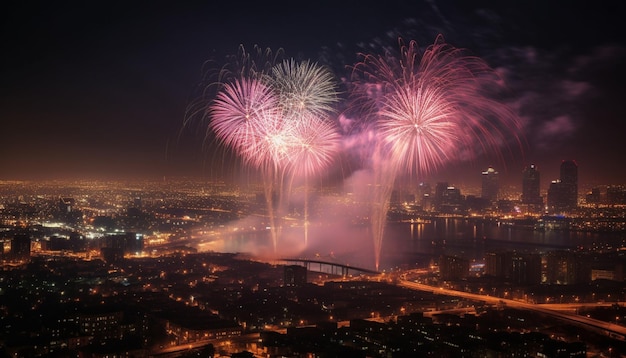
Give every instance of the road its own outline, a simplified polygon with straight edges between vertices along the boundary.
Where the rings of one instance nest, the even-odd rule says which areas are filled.
[[[248,343],[252,343],[259,342],[260,338],[260,333],[256,332],[226,339],[216,340],[215,339],[207,340],[203,340],[171,346],[168,346],[158,350],[151,351],[151,356],[158,357],[175,357],[182,353],[190,350],[200,348],[212,343],[215,347],[232,346],[230,345],[236,346]]]
[[[533,304],[520,301],[507,299],[485,295],[482,295],[417,283],[405,280],[398,280],[396,285],[411,289],[430,292],[437,294],[459,297],[499,305],[503,305],[513,308],[523,310],[529,310],[545,314],[592,330],[599,331],[612,337],[623,340],[626,335],[626,327],[603,321],[562,311],[564,305],[558,305],[554,307],[547,305]],[[597,304],[601,306],[606,304]]]

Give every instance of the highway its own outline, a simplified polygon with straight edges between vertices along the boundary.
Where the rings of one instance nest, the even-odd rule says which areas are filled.
[[[533,304],[520,301],[485,295],[476,294],[418,283],[405,280],[398,280],[396,285],[411,289],[464,298],[499,305],[503,305],[514,309],[529,310],[545,314],[591,330],[598,331],[611,337],[618,339],[625,340],[626,334],[626,327],[567,312],[562,312],[566,305],[554,304],[556,305],[537,304]],[[607,304],[597,304],[601,306]]]

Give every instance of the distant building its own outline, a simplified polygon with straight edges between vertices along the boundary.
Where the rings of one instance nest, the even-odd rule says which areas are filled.
[[[543,204],[543,200],[540,194],[540,173],[534,164],[532,164],[525,168],[523,172],[522,185],[522,196],[521,198],[522,204],[528,205],[528,208],[532,211],[540,210]]]
[[[434,200],[435,209],[438,211],[444,200],[444,196],[447,188],[449,187],[448,182],[438,182],[435,187]]]
[[[607,204],[612,205],[626,205],[626,187],[619,185],[613,185],[608,187],[607,188],[606,198],[607,200]]]
[[[493,203],[498,200],[499,190],[499,180],[498,173],[493,167],[489,167],[487,170],[482,172],[482,193],[481,197]]]
[[[591,282],[591,268],[587,259],[580,254],[568,251],[552,251],[547,254],[547,266],[546,279],[548,284],[562,284],[567,285],[585,283]]]
[[[68,197],[60,197],[58,205],[58,215],[57,219],[68,224],[74,224],[80,221],[82,215],[81,211],[76,209],[75,204],[75,199]]]
[[[66,197],[62,197],[60,198],[59,199],[59,211],[61,215],[71,213],[75,204],[75,199],[73,198]]]
[[[572,160],[564,160],[560,167],[560,180],[562,184],[565,188],[564,190],[566,194],[565,196],[566,204],[569,208],[576,208],[578,203],[578,166],[576,162]]]
[[[462,210],[463,202],[463,198],[461,195],[460,189],[451,186],[446,182],[439,182],[436,186],[434,199],[435,209],[441,212],[448,213],[456,213]]]
[[[564,187],[558,179],[552,181],[548,189],[547,194],[547,203],[548,211],[552,213],[564,211],[566,208]]]
[[[122,249],[118,248],[102,247],[100,250],[100,255],[106,263],[116,263],[122,261],[124,257],[124,253]]]
[[[55,251],[70,251],[75,252],[84,251],[86,247],[86,242],[83,236],[77,233],[73,233],[68,237],[52,235],[48,239],[42,243],[42,249],[46,250]]]
[[[490,252],[485,254],[485,275],[504,279],[516,284],[527,285],[540,284],[542,279],[542,269],[541,256],[538,254],[525,254],[508,251],[506,252]]]
[[[454,256],[441,256],[439,262],[440,278],[443,280],[451,280],[451,281],[463,279],[469,277],[469,260],[460,257]]]
[[[514,254],[511,259],[510,281],[515,284],[528,285],[533,285],[540,284],[542,279],[542,260],[540,254]]]
[[[0,238],[0,259],[3,260],[7,258],[9,256],[11,249],[12,238]]]
[[[417,193],[417,200],[418,204],[422,205],[423,209],[426,210],[430,210],[432,192],[431,187],[429,183],[422,182],[418,184]]]
[[[85,335],[97,337],[100,339],[121,339],[120,323],[122,322],[123,316],[123,311],[103,311],[101,312],[83,312],[78,315],[78,321],[80,333]]]
[[[132,254],[142,252],[144,247],[143,236],[144,235],[131,232],[126,233],[106,236],[101,239],[101,247],[108,248],[120,249],[124,254]]]
[[[587,193],[585,197],[585,200],[587,204],[600,204],[602,202],[600,188],[596,187],[595,187],[593,188],[592,188],[591,192]]]
[[[512,254],[511,252],[486,252],[485,255],[485,263],[484,272],[486,276],[490,276],[504,279],[510,275],[511,260]]]
[[[562,162],[560,169],[560,180],[553,180],[548,190],[548,208],[550,212],[559,212],[571,210],[576,208],[578,204],[578,167],[575,161],[567,160]]]
[[[30,259],[31,245],[31,240],[30,235],[26,234],[16,234],[11,242],[11,246],[10,253],[12,259],[19,260],[26,260]]]
[[[305,266],[295,265],[288,265],[284,267],[284,285],[288,287],[299,287],[305,285],[307,282],[307,269]]]
[[[212,340],[223,340],[235,338],[241,336],[243,331],[242,327],[232,321],[219,319],[217,316],[207,314],[203,312],[198,312],[193,316],[188,312],[170,312],[167,316],[165,322],[165,327],[166,331],[170,336],[175,338],[177,344],[189,344],[194,342]]]

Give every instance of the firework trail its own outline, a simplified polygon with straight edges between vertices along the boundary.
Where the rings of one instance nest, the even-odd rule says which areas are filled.
[[[264,191],[270,223],[273,246],[276,248],[278,232],[276,230],[273,208],[272,193],[274,189],[274,177],[276,170],[276,164],[280,161],[281,155],[284,151],[281,138],[285,136],[280,126],[281,122],[278,107],[278,101],[271,88],[256,79],[242,78],[229,83],[225,83],[208,110],[210,119],[209,129],[213,131],[217,140],[223,145],[233,150],[242,157],[244,163],[259,170],[263,178]]]
[[[279,96],[284,120],[290,123],[292,139],[288,158],[285,167],[288,182],[284,200],[288,201],[288,195],[295,177],[304,178],[304,243],[308,244],[308,216],[309,212],[308,197],[308,183],[310,178],[321,173],[330,163],[338,148],[339,137],[335,126],[326,121],[328,117],[334,110],[333,105],[338,101],[334,76],[329,69],[308,61],[298,62],[292,59],[286,60],[272,68],[271,76],[266,76],[267,80],[276,90]]]
[[[275,251],[279,232],[275,223],[273,195],[276,184],[276,162],[284,150],[280,150],[281,127],[279,99],[276,95],[274,89],[263,80],[276,64],[282,61],[283,53],[282,49],[274,53],[271,49],[256,46],[249,52],[241,44],[236,55],[228,57],[225,65],[220,65],[213,61],[205,62],[204,80],[201,84],[202,94],[188,106],[184,127],[195,118],[201,117],[203,123],[207,118],[205,141],[212,138],[226,150],[225,154],[234,155],[242,160],[244,166],[258,170],[262,179],[273,246]]]
[[[304,239],[305,247],[308,243],[309,210],[308,199],[308,184],[309,179],[319,174],[331,165],[338,151],[341,138],[337,129],[333,123],[323,120],[318,117],[311,115],[304,115],[298,123],[295,130],[294,137],[293,149],[289,158],[288,167],[288,171],[291,175],[292,180],[296,177],[304,178]]]
[[[375,251],[375,266],[379,267],[385,221],[389,207],[390,196],[396,177],[401,174],[424,176],[446,164],[458,160],[460,152],[474,154],[482,152],[500,153],[500,147],[511,138],[517,139],[520,126],[516,116],[509,108],[489,98],[488,91],[493,90],[500,84],[493,70],[482,59],[465,55],[463,51],[445,43],[442,36],[438,36],[434,43],[421,52],[416,42],[412,41],[406,46],[401,39],[399,57],[387,52],[384,56],[362,55],[362,61],[353,67],[354,95],[373,120],[371,124],[377,134],[373,148],[372,162],[374,173],[374,182],[371,186],[371,197],[373,202],[371,220]]]

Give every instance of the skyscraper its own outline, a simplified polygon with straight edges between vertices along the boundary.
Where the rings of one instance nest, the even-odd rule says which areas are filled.
[[[11,250],[10,252],[13,259],[18,260],[26,260],[30,259],[31,245],[31,238],[29,234],[16,234],[11,242]]]
[[[565,198],[567,207],[570,208],[574,208],[577,206],[578,188],[578,166],[576,162],[572,160],[565,160],[561,163],[560,170],[560,179],[561,183],[564,187]]]
[[[548,191],[548,205],[550,210],[554,212],[573,209],[577,207],[578,199],[578,166],[574,160],[565,160],[561,163],[560,170],[560,179],[552,182]]]
[[[482,193],[481,197],[493,203],[498,200],[499,186],[498,173],[493,167],[489,167],[487,170],[482,172]]]
[[[522,196],[521,200],[523,204],[529,205],[533,209],[540,209],[543,203],[543,200],[540,194],[540,173],[534,164],[532,164],[525,168],[523,172],[522,192]]]

